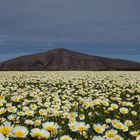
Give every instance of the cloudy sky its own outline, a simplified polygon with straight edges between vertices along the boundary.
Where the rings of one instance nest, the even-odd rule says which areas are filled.
[[[53,48],[66,48],[81,52],[89,53],[90,54],[111,57],[118,58],[122,58],[132,60],[140,62],[140,0],[0,0],[0,61],[6,60],[15,57],[22,55],[30,54],[39,52],[46,51]]]

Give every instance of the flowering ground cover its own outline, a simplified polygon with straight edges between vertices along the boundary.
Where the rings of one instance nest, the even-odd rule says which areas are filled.
[[[0,140],[16,140],[20,139],[29,140],[78,140],[140,140],[140,72],[1,72],[0,75]]]

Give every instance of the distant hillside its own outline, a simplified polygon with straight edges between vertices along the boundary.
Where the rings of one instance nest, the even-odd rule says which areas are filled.
[[[61,48],[57,49],[54,49],[46,52],[30,55],[18,57],[4,62],[0,63],[0,70],[3,71],[48,71],[50,70],[54,71],[67,70],[85,70],[89,71],[108,70],[140,70],[140,63],[129,61],[128,60],[114,59],[106,58],[97,56],[93,56],[76,52],[69,50]]]

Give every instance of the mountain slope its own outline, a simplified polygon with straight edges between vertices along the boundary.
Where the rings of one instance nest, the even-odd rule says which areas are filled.
[[[30,55],[18,57],[4,62],[0,63],[0,70],[15,71],[13,70],[22,71],[29,71],[29,70],[33,71],[37,70],[35,71],[43,70],[41,71],[50,70],[90,70],[88,71],[95,70],[140,70],[140,63],[125,60],[117,59],[113,59],[96,56],[93,56],[76,52],[69,50],[61,48],[57,49],[54,49],[46,52]]]

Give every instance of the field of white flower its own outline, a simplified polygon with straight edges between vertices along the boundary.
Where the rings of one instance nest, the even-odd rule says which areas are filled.
[[[0,140],[16,140],[20,139],[29,140],[78,140],[140,140],[140,72],[1,72],[0,75]]]

